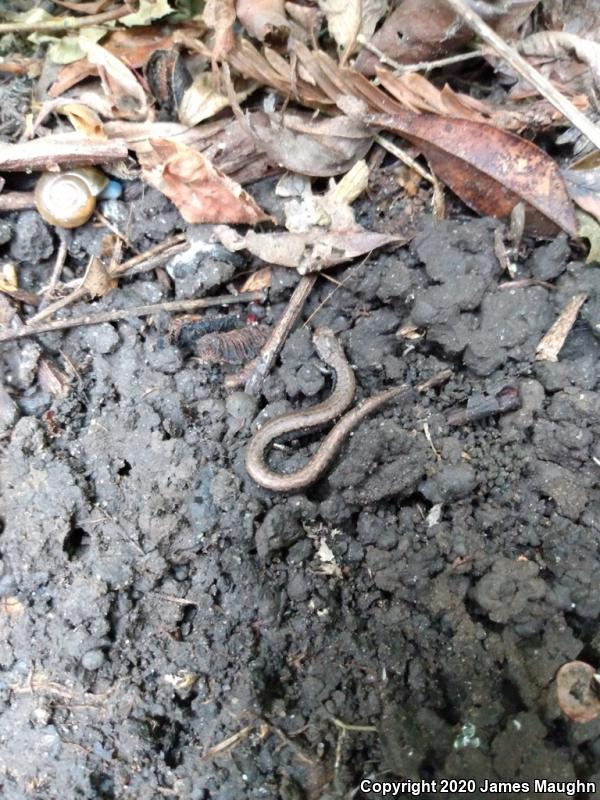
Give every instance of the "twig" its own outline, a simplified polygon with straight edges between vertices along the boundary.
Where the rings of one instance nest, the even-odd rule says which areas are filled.
[[[486,24],[477,13],[467,6],[465,0],[446,0],[447,4],[465,21],[477,35],[499,55],[503,58],[547,100],[557,109],[598,148],[600,148],[600,130],[563,95],[557,90],[553,84],[511,47]]]
[[[246,382],[245,391],[251,395],[259,395],[263,382],[284,342],[300,313],[318,277],[314,273],[301,277],[293,293],[285,310],[274,327],[269,339],[262,350],[255,367]]]
[[[424,179],[431,183],[435,187],[436,181],[431,174],[426,171],[420,164],[403,150],[392,142],[378,134],[374,138],[377,143],[383,148],[395,156]]]
[[[116,277],[126,274],[136,274],[141,271],[145,271],[152,268],[147,266],[145,262],[149,262],[158,255],[162,255],[171,248],[175,248],[172,253],[168,252],[168,258],[187,247],[187,239],[186,234],[178,234],[162,242],[150,249],[133,257],[109,270],[111,277]],[[136,269],[141,265],[143,269]],[[159,262],[162,263],[163,259]]]
[[[427,61],[410,64],[402,64],[390,58],[381,50],[371,42],[369,42],[362,34],[357,37],[357,41],[366,49],[376,55],[382,63],[393,68],[398,73],[406,73],[420,71],[426,71],[450,65],[474,58],[483,56],[487,53],[486,49],[480,49],[465,53],[455,55],[432,61]]]
[[[536,349],[536,360],[554,362],[558,361],[558,355],[563,346],[568,335],[572,328],[581,307],[587,299],[588,295],[585,293],[574,295],[562,310],[558,318],[540,341]]]
[[[76,132],[66,134],[52,135],[25,142],[0,144],[0,172],[31,172],[55,169],[60,166],[87,166],[110,161],[116,161],[127,158],[128,152],[127,144],[123,139],[99,140],[87,139]]]
[[[33,327],[25,326],[18,330],[0,331],[0,342],[4,342],[58,330],[124,320],[133,317],[149,316],[163,311],[172,312],[187,312],[202,308],[264,300],[264,294],[261,290],[233,295],[226,295],[206,298],[166,302],[120,309],[116,309],[100,313],[66,319],[57,320],[41,325]]]
[[[0,194],[0,213],[25,210],[35,208],[34,196],[34,192],[24,192],[13,191]]]
[[[67,234],[63,229],[57,228],[57,233],[59,237],[59,248],[52,274],[51,275],[49,283],[44,292],[47,297],[52,297],[57,285],[64,266],[67,254]]]
[[[82,17],[59,17],[54,20],[48,20],[35,23],[0,23],[0,35],[11,33],[20,34],[40,32],[45,33],[56,33],[65,32],[91,26],[97,26],[120,18],[132,13],[132,8],[127,4],[99,14]]]

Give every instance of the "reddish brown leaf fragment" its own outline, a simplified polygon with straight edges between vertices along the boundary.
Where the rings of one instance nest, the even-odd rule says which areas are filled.
[[[270,218],[242,187],[219,170],[199,151],[164,139],[151,140],[152,151],[139,155],[144,179],[168,197],[178,208],[185,220],[192,223],[223,223],[252,225]]]

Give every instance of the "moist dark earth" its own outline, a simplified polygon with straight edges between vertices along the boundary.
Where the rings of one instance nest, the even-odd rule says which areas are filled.
[[[528,243],[517,277],[537,279],[510,289],[493,250],[497,221],[464,216],[446,222],[423,217],[410,245],[331,271],[341,287],[321,278],[258,398],[224,389],[225,367],[202,364],[172,339],[167,314],[45,335],[0,347],[5,395],[2,405],[2,518],[0,577],[0,784],[6,800],[31,798],[239,800],[247,799],[328,800],[381,796],[360,792],[361,779],[600,780],[600,719],[582,725],[567,720],[557,705],[554,677],[559,666],[574,659],[600,663],[599,444],[600,270],[583,262],[564,237]],[[331,378],[311,347],[311,328],[332,326],[357,374],[357,400],[400,382],[414,387],[447,367],[453,374],[444,385],[421,395],[413,390],[359,425],[324,479],[302,494],[287,496],[260,489],[246,475],[243,456],[252,431],[266,416],[317,402],[331,393]],[[250,261],[216,247],[127,280],[102,301],[76,306],[74,313],[218,293],[249,268]],[[19,261],[22,288],[39,289],[50,273],[57,244],[56,234],[31,210],[2,219],[5,255]],[[103,211],[116,224],[129,224],[130,241],[142,251],[185,226],[171,205],[151,190],[132,206],[114,200]],[[535,347],[569,299],[580,291],[590,295],[556,363],[535,361]],[[450,427],[446,412],[511,384],[519,388],[520,410]],[[90,223],[70,236],[67,278],[79,276],[104,233]],[[297,468],[319,444],[319,432],[273,451],[270,463],[279,470]],[[264,322],[278,319],[298,278],[289,270],[275,269]],[[43,358],[71,379],[63,396],[51,395],[37,376]],[[191,226],[190,238],[202,242],[206,229]]]

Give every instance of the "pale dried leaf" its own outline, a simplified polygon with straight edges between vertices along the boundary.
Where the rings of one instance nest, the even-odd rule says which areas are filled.
[[[324,231],[317,229],[302,233],[272,233],[258,234],[251,230],[241,237],[234,229],[225,226],[217,226],[214,231],[226,249],[234,251],[245,249],[268,263],[281,266],[296,268],[300,274],[315,272],[356,258],[388,244],[400,241],[398,237],[368,231],[358,227],[348,231]]]
[[[128,27],[149,25],[154,21],[170,14],[174,13],[174,8],[170,5],[168,0],[140,0],[136,12],[121,18],[120,22]]]
[[[229,106],[230,101],[227,95],[216,88],[212,73],[203,73],[196,77],[184,94],[178,110],[179,121],[186,126],[194,126],[205,120],[210,118]],[[242,102],[254,91],[258,88],[259,84],[252,81],[238,81],[235,90],[235,96],[238,103]]]
[[[103,263],[96,257],[92,257],[89,263],[83,278],[81,286],[92,298],[103,297],[118,285],[118,281],[111,277]]]
[[[199,151],[164,139],[151,140],[152,151],[139,156],[145,180],[167,196],[177,207],[185,220],[192,223],[208,223],[253,224],[271,219],[242,187],[219,170]]]
[[[352,51],[356,49],[355,44],[359,34],[370,40],[380,19],[384,17],[388,9],[387,0],[319,0],[319,6],[327,18],[328,31],[341,49]]]

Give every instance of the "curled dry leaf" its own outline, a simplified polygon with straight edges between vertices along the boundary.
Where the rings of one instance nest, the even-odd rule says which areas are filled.
[[[199,151],[164,139],[150,141],[153,150],[139,156],[145,180],[168,197],[177,207],[185,220],[191,223],[214,223],[247,224],[252,225],[270,218],[241,186],[212,165],[210,161]]]
[[[246,249],[259,258],[268,263],[281,266],[296,268],[301,275],[319,271],[331,266],[346,262],[385,245],[401,241],[398,237],[368,231],[358,226],[349,230],[327,231],[316,229],[301,233],[256,233],[250,230],[242,237],[235,230],[226,226],[217,226],[214,231],[222,243],[227,249],[234,251]]]
[[[257,143],[272,162],[293,172],[316,177],[333,176],[347,171],[355,162],[364,157],[372,143],[374,134],[360,121],[340,116],[315,121],[309,114],[267,114],[263,112],[256,112],[247,117],[249,128]]]
[[[359,34],[370,40],[380,19],[386,14],[388,7],[388,0],[319,0],[319,6],[325,15],[329,32],[340,48],[349,53],[355,50],[357,38]]]
[[[557,700],[562,712],[570,719],[578,723],[587,723],[596,718],[600,713],[600,697],[598,693],[599,686],[597,673],[591,665],[581,661],[572,661],[561,666],[556,676],[556,684]]]
[[[145,92],[135,76],[117,57],[113,55],[105,48],[93,42],[89,42],[82,38],[80,43],[89,63],[97,67],[105,94],[110,103],[114,116],[129,119],[139,119],[147,116],[148,108]]]

